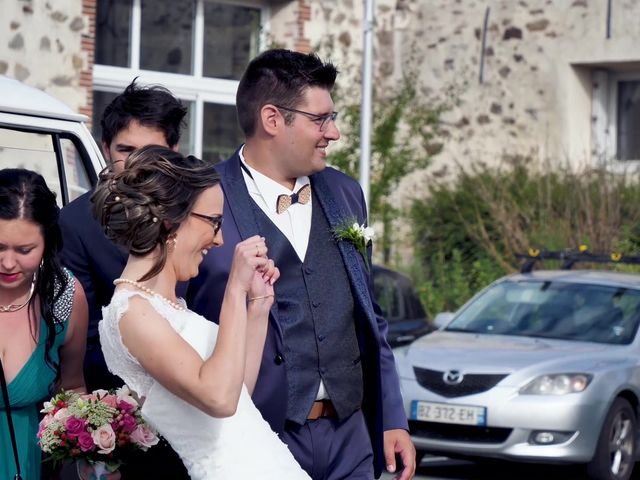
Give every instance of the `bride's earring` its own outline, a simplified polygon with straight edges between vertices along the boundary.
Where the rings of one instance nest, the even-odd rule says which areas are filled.
[[[177,244],[177,236],[176,234],[172,234],[166,241],[167,246],[168,250],[169,253],[173,252]]]

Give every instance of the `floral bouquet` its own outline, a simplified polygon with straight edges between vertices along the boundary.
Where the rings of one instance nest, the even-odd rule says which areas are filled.
[[[116,472],[122,461],[122,454],[139,449],[145,451],[159,441],[158,436],[141,417],[139,402],[132,394],[128,387],[124,386],[115,392],[99,390],[83,395],[73,392],[62,391],[45,403],[41,412],[46,414],[40,423],[38,432],[39,444],[42,450],[56,463],[69,459],[78,463],[78,471],[88,463],[94,467],[96,478],[103,478],[100,474]]]
[[[367,271],[370,268],[367,253],[367,245],[374,239],[375,233],[372,227],[367,227],[365,224],[359,225],[355,219],[352,221],[348,221],[333,230],[333,234],[336,239],[351,242],[363,258]]]

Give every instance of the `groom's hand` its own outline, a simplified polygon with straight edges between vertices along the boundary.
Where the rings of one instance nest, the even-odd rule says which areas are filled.
[[[396,461],[396,453],[400,456],[404,467],[394,478],[401,480],[409,480],[414,477],[416,466],[416,452],[413,444],[407,431],[402,429],[389,430],[384,432],[384,451],[387,468],[388,473],[395,473],[397,468]]]

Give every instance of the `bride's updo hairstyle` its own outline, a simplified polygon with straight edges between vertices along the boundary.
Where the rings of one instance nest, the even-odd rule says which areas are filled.
[[[168,252],[167,242],[171,239],[182,222],[187,218],[200,194],[206,189],[219,184],[220,178],[212,163],[205,162],[191,155],[186,157],[175,151],[162,146],[150,145],[133,152],[127,161],[125,169],[118,174],[107,168],[101,172],[96,188],[91,198],[94,214],[103,226],[108,238],[125,247],[132,256],[145,256],[158,247],[159,254],[157,260],[149,271],[138,281],[144,281],[157,275],[165,265]]]

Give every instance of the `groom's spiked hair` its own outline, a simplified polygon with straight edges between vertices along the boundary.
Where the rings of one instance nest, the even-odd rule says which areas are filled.
[[[246,137],[250,138],[255,134],[257,122],[261,108],[267,104],[279,105],[286,108],[296,108],[301,101],[308,87],[319,87],[329,90],[333,88],[338,71],[334,65],[323,61],[315,54],[306,54],[283,49],[273,49],[264,52],[250,62],[239,83],[236,98],[236,105],[239,124]],[[286,122],[290,123],[294,115],[289,112],[283,112]]]

